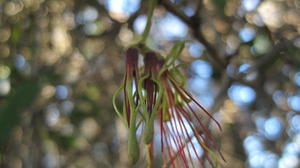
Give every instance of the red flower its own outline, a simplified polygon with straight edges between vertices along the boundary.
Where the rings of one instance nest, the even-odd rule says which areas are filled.
[[[138,102],[138,94],[132,93],[134,92],[132,87],[134,84],[137,89],[138,85],[139,78],[138,59],[138,49],[134,48],[128,48],[126,52],[126,70],[124,80],[124,90],[123,88],[125,103],[125,117],[127,121],[128,127],[130,124],[130,119],[132,111],[132,105],[129,103],[133,103],[130,101],[134,101],[134,107],[137,106]]]
[[[158,119],[160,124],[161,150],[165,161],[165,166],[169,165],[173,167],[184,167],[188,168],[191,165],[197,164],[198,166],[205,167],[205,160],[208,160],[210,164],[214,166],[219,163],[218,156],[212,151],[218,151],[218,146],[209,131],[207,127],[202,120],[203,114],[207,116],[215,122],[221,130],[220,124],[194,99],[190,93],[183,88],[178,80],[176,80],[177,74],[171,73],[168,69],[164,68],[164,60],[157,57],[155,53],[152,52],[145,55],[145,70],[146,74],[151,74],[144,80],[144,88],[147,94],[146,102],[147,106],[147,111]],[[163,91],[163,95],[161,99],[158,98],[159,86]],[[158,114],[152,114],[152,109],[157,105],[158,107]],[[200,153],[200,146],[204,152],[202,157]],[[153,81],[158,80],[159,85]],[[197,106],[196,110],[192,105]],[[194,163],[195,159],[199,163]],[[164,72],[159,70],[165,69]],[[219,153],[221,157],[223,156]]]

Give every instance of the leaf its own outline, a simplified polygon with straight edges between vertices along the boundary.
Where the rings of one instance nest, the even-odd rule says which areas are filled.
[[[40,90],[39,84],[36,82],[25,82],[21,84],[16,88],[16,89],[12,91],[2,109],[0,109],[0,145],[6,143],[7,139],[9,136],[12,130],[15,126],[19,124],[20,118],[20,113],[27,108],[33,103],[37,96]]]
[[[171,66],[175,64],[176,59],[178,59],[178,58],[182,52],[185,46],[185,43],[190,42],[190,40],[187,40],[179,42],[178,43],[174,45],[172,49],[171,49],[169,53],[166,57],[166,59],[165,57],[166,62],[162,69],[161,70],[160,69],[159,76],[164,72]]]
[[[179,57],[181,53],[184,48],[186,41],[181,41],[183,42],[178,42],[178,43],[174,45],[170,52],[167,56],[166,58],[167,64],[173,64],[175,60]]]

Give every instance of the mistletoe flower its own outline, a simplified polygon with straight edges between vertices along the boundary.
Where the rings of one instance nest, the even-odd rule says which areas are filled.
[[[152,142],[152,137],[154,133],[153,129],[154,117],[158,120],[160,125],[161,149],[165,162],[165,166],[180,167],[195,167],[195,164],[202,167],[205,167],[205,160],[208,160],[212,166],[216,166],[219,162],[219,157],[214,151],[218,150],[218,146],[202,120],[202,114],[206,115],[216,123],[221,130],[221,128],[219,124],[192,96],[189,92],[184,89],[183,85],[184,81],[180,72],[176,66],[167,66],[166,62],[173,62],[168,60],[159,59],[155,53],[151,52],[146,54],[144,59],[146,76],[142,79],[146,96],[145,100],[143,99],[143,95],[139,92],[142,102],[146,102],[145,105],[147,113],[150,117],[146,117],[145,138],[145,142],[148,143]],[[202,157],[199,151],[201,147],[203,151],[203,155]]]
[[[147,145],[148,144],[152,143],[154,132],[154,123],[155,117],[160,107],[161,98],[162,96],[162,92],[159,81],[157,79],[157,75],[159,72],[159,60],[154,52],[147,52],[144,57],[144,77],[141,78],[139,89],[139,95],[141,99],[141,103],[143,108],[143,114],[145,121],[145,136],[144,141]],[[142,87],[144,90],[144,94],[142,94]]]
[[[137,162],[139,158],[139,147],[136,135],[137,126],[136,123],[137,115],[139,107],[139,98],[137,93],[139,77],[138,60],[139,53],[137,48],[128,48],[125,54],[126,58],[125,64],[126,68],[126,69],[123,81],[120,88],[119,87],[113,97],[113,103],[115,110],[122,121],[127,125],[129,129],[128,134],[128,153],[130,161],[133,164]],[[116,101],[116,97],[123,91],[124,96],[123,111],[124,112],[119,112],[121,111],[117,108]]]
[[[138,99],[137,95],[133,89],[133,85],[136,87],[138,87],[137,82],[138,84],[139,79],[138,60],[138,49],[134,48],[129,48],[126,52],[126,70],[124,82],[124,87],[123,92],[124,90],[125,106],[125,112],[126,112],[125,116],[127,120],[128,126],[130,126],[130,120],[131,114],[134,109],[137,105],[138,103]]]
[[[136,163],[139,158],[139,147],[136,135],[137,127],[143,122],[145,126],[143,131],[144,133],[144,141],[148,148],[148,166],[151,167],[153,158],[153,136],[155,135],[154,124],[156,121],[160,127],[158,135],[160,135],[161,150],[164,160],[165,167],[206,167],[206,160],[214,167],[218,166],[222,157],[221,153],[217,154],[219,148],[215,140],[210,133],[207,127],[202,121],[205,116],[214,121],[221,130],[220,125],[206,109],[200,105],[192,95],[183,87],[185,80],[175,63],[176,59],[183,48],[184,42],[178,44],[173,48],[168,56],[164,59],[160,57],[154,52],[146,52],[144,56],[144,65],[141,76],[138,66],[138,49],[134,48],[129,48],[126,52],[126,70],[122,84],[116,92],[113,99],[115,109],[120,118],[125,122],[129,129],[128,148],[128,153],[132,164]],[[123,90],[124,95],[123,112],[121,113],[116,106],[115,99]],[[137,123],[137,115],[140,115],[142,120]]]

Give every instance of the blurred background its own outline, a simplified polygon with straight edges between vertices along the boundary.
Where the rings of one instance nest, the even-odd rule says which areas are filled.
[[[127,135],[126,130],[114,112],[111,101],[112,95],[120,83],[124,72],[124,48],[136,41],[143,30],[146,20],[147,1],[134,0],[0,0],[0,168],[33,168],[37,167],[48,168],[91,168],[128,167],[127,152]],[[294,0],[159,0],[159,4],[155,10],[150,38],[147,42],[149,46],[164,55],[169,51],[173,44],[180,40],[193,40],[187,44],[179,61],[188,65],[185,71],[187,78],[186,86],[223,126],[222,133],[213,125],[209,128],[222,146],[222,151],[227,161],[225,168],[300,168],[300,162],[300,1]],[[155,159],[158,168],[162,160],[157,148]],[[136,167],[146,167],[143,157]]]

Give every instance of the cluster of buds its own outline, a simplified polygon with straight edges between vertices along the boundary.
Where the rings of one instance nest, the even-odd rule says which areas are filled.
[[[196,100],[184,87],[185,79],[175,62],[177,58],[180,54],[184,46],[184,41],[174,46],[170,53],[164,58],[152,51],[143,52],[143,57],[144,67],[138,67],[139,49],[133,47],[126,49],[126,70],[123,81],[120,88],[116,92],[113,99],[115,109],[118,115],[128,128],[129,132],[128,143],[128,153],[131,163],[134,164],[139,160],[139,144],[137,138],[137,130],[139,126],[144,125],[143,130],[143,137],[144,143],[152,147],[153,141],[155,135],[159,137],[161,146],[161,150],[165,167],[204,167],[208,163],[214,167],[218,167],[221,158],[223,158],[219,151],[219,147],[205,124],[202,117],[206,116],[215,122],[221,131],[221,126],[206,109],[202,106]],[[119,110],[115,102],[117,96],[123,91],[124,97],[123,109]],[[159,125],[159,129],[155,132],[154,125]]]

